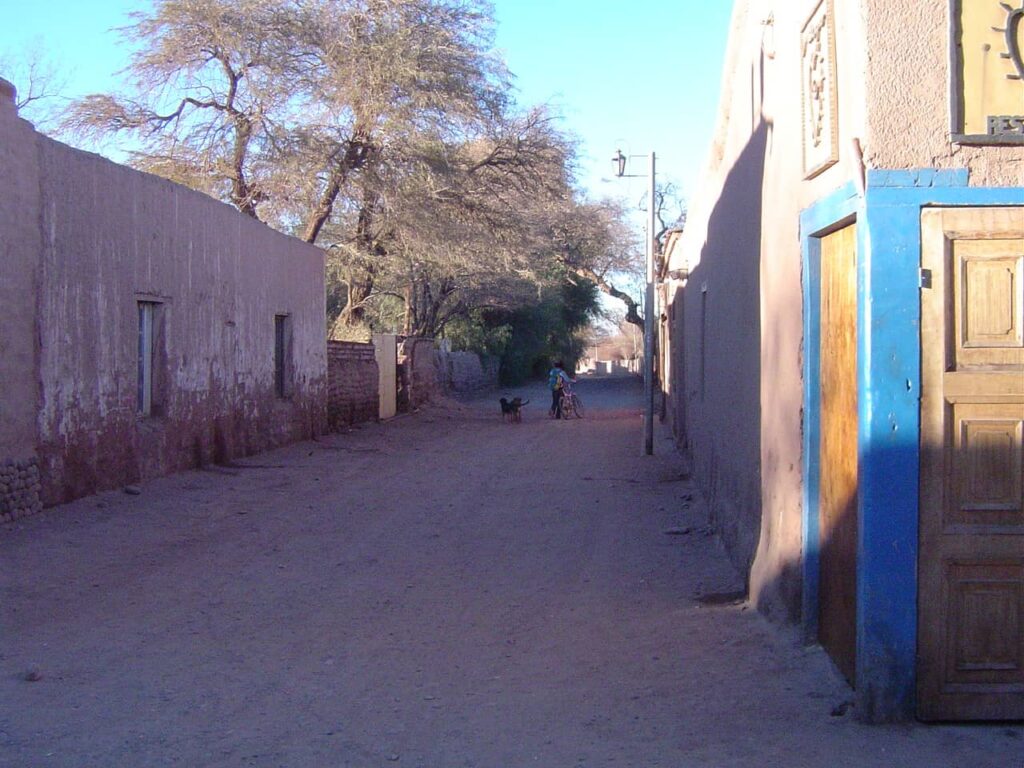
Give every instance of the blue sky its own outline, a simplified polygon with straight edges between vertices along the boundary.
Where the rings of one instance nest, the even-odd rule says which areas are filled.
[[[711,137],[717,108],[720,74],[732,3],[722,0],[497,0],[498,44],[516,78],[521,103],[551,102],[564,117],[565,126],[581,139],[581,181],[593,196],[621,195],[638,200],[645,186],[642,180],[601,181],[612,176],[611,158],[617,147],[634,154],[657,152],[659,177],[676,182],[684,191],[692,191]],[[0,11],[6,23],[0,26],[0,54],[19,54],[26,45],[38,40],[50,59],[62,68],[68,78],[66,92],[69,97],[116,88],[116,72],[126,64],[127,51],[111,28],[125,24],[130,10],[148,7],[138,0],[0,0]],[[643,173],[646,167],[640,159],[635,172]]]

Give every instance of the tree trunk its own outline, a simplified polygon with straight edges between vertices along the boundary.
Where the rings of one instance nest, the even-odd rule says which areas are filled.
[[[639,304],[633,297],[617,288],[603,277],[592,270],[586,268],[566,265],[577,275],[594,283],[604,293],[623,302],[626,306],[626,321],[642,328],[644,327],[644,318],[639,312]]]
[[[347,301],[339,316],[338,323],[348,327],[357,327],[365,324],[366,310],[366,302],[372,293],[375,281],[372,273],[360,270],[361,274],[357,275],[351,270],[348,282],[348,296]]]
[[[375,149],[370,140],[370,133],[357,127],[351,138],[346,143],[342,153],[339,147],[340,157],[336,152],[327,183],[307,221],[302,239],[309,243],[315,243],[320,231],[330,218],[342,186],[347,180],[350,174],[366,165]]]

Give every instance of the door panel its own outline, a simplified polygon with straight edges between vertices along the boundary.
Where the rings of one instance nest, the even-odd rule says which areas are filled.
[[[922,290],[922,371],[918,713],[925,720],[1024,719],[1024,314],[1024,208],[930,209],[922,215],[922,267],[931,273],[931,286]]]
[[[1021,365],[1024,346],[1024,323],[1021,318],[1024,307],[1020,294],[1024,272],[1024,239],[1007,239],[1003,240],[955,240],[951,243],[953,254],[952,263],[954,283],[951,298],[956,332],[955,337],[957,370],[972,366]]]
[[[952,448],[953,452],[950,503],[945,511],[944,527],[947,531],[952,526],[1024,526],[1024,507],[1022,503],[1022,431],[1024,420],[1013,417],[1013,404],[955,404],[953,408],[953,418],[956,431]]]
[[[846,678],[853,684],[856,667],[856,609],[858,464],[857,358],[856,226],[852,225],[823,238],[821,245],[821,424],[819,525],[820,539],[819,614],[819,640]]]

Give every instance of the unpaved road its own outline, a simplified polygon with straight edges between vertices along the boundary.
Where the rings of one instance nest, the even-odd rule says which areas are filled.
[[[193,472],[144,484],[142,494],[103,493],[0,530],[0,766],[50,766],[416,766],[424,768],[785,766],[1021,768],[1024,764],[1024,727],[866,727],[830,712],[850,696],[819,650],[801,648],[793,631],[778,629],[742,605],[705,605],[693,597],[734,591],[741,585],[704,527],[704,510],[661,434],[654,459],[640,456],[639,390],[632,380],[589,380],[578,387],[591,409],[584,421],[548,421],[545,391],[531,389],[524,424],[503,424],[494,401],[433,407],[414,415],[248,459],[230,468]]]

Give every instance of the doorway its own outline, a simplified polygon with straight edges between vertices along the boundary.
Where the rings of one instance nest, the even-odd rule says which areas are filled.
[[[819,528],[820,546],[818,620],[818,639],[852,686],[856,672],[857,561],[858,517],[857,271],[856,223],[821,238],[820,343],[820,453]]]

